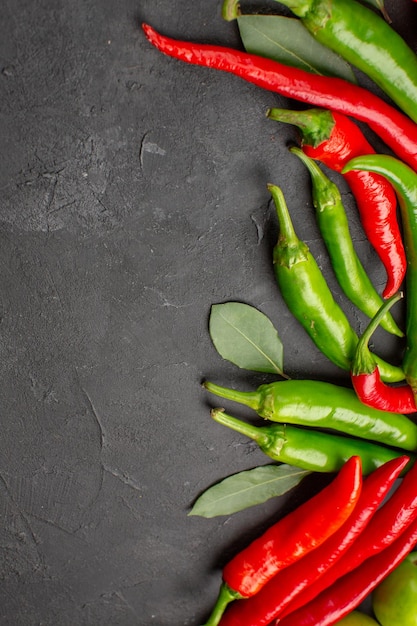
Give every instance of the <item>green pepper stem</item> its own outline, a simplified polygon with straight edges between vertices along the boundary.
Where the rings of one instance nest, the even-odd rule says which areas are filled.
[[[279,223],[280,233],[280,238],[285,240],[287,244],[299,245],[299,241],[294,228],[288,209],[283,193],[280,187],[272,184],[268,184],[267,187],[273,198],[276,208]]]
[[[218,625],[225,610],[228,604],[232,601],[236,599],[242,599],[243,597],[239,593],[232,590],[226,583],[222,583],[216,603],[208,620],[203,626],[216,626]]]
[[[224,0],[222,7],[222,17],[227,21],[232,21],[238,18],[241,14],[240,9],[240,5],[238,0]]]
[[[266,114],[269,119],[296,126],[301,132],[304,143],[312,147],[316,147],[330,138],[333,129],[335,125],[335,120],[332,113],[328,110],[312,108],[307,110],[299,111],[295,111],[277,108],[270,108]]]
[[[295,147],[291,147],[290,152],[296,155],[303,162],[310,174],[313,183],[312,190],[313,201],[316,211],[321,212],[330,207],[334,207],[342,202],[341,195],[337,186],[328,176],[326,176],[319,166],[316,161],[305,154],[302,149]]]
[[[208,381],[203,382],[203,387],[214,394],[225,399],[240,403],[251,408],[256,411],[260,410],[261,406],[261,399],[258,391],[245,392],[223,387]]]
[[[257,427],[242,421],[229,415],[224,412],[224,409],[218,408],[212,409],[211,414],[212,418],[217,422],[226,426],[242,434],[255,441],[260,447],[268,444],[269,438],[267,434]]]
[[[378,364],[377,360],[370,350],[368,345],[371,337],[379,325],[382,319],[395,303],[399,301],[403,296],[403,292],[398,292],[386,300],[371,320],[361,337],[358,343],[352,368],[352,372],[354,375],[365,374],[369,374],[374,371]]]

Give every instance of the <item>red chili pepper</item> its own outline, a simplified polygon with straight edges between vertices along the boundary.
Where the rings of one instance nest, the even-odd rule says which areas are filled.
[[[367,123],[394,152],[413,169],[417,170],[417,125],[408,117],[369,91],[342,79],[312,74],[298,68],[287,66],[270,59],[220,46],[181,41],[165,37],[146,24],[142,24],[147,40],[163,53],[185,62],[228,72],[260,87],[303,102],[340,112]]]
[[[278,573],[254,596],[246,600],[236,602],[227,609],[220,622],[220,626],[265,626],[278,617],[285,607],[305,588],[336,563],[362,532],[389,491],[409,460],[407,456],[387,462],[369,475],[364,482],[362,492],[358,502],[352,514],[342,526],[318,548],[284,570]]]
[[[383,175],[390,181],[397,193],[402,221],[407,261],[406,287],[407,291],[406,314],[406,345],[403,360],[403,364],[406,380],[417,396],[417,250],[417,221],[416,217],[417,197],[417,174],[404,163],[391,156],[378,154],[380,155],[365,155],[354,159],[347,164],[344,170],[353,169],[371,170]]]
[[[352,611],[399,565],[414,548],[417,540],[417,519],[391,545],[378,554],[370,558],[359,567],[342,577],[310,603],[276,622],[280,626],[331,626],[335,624]]]
[[[414,395],[412,389],[408,384],[395,387],[391,387],[383,382],[380,376],[379,369],[376,365],[375,368],[371,373],[362,373],[356,374],[353,372],[351,376],[353,386],[358,396],[365,405],[385,411],[394,412],[400,414],[409,414],[417,412],[417,408]]]
[[[375,514],[368,525],[350,548],[341,558],[335,566],[329,569],[311,585],[302,591],[282,612],[282,618],[309,604],[325,590],[330,587],[341,577],[355,570],[370,558],[385,550],[403,534],[417,519],[417,463],[415,463],[405,475],[400,484],[386,502]]]
[[[379,310],[369,324],[358,343],[353,361],[351,373],[351,381],[358,398],[366,405],[385,411],[403,414],[417,413],[417,407],[414,394],[411,386],[407,384],[395,387],[390,386],[382,381],[378,366],[368,346],[369,340],[380,321],[395,302],[403,296],[399,293],[389,299]]]
[[[206,626],[217,626],[227,605],[234,599],[248,598],[257,593],[279,571],[289,566],[320,545],[341,527],[352,513],[360,496],[362,485],[362,469],[360,457],[353,456],[345,464],[331,483],[292,512],[282,518],[231,560],[223,570],[223,581],[218,599]]]
[[[355,198],[365,234],[380,258],[387,272],[388,280],[383,295],[386,299],[397,292],[403,281],[406,269],[405,251],[397,218],[397,197],[392,185],[382,176],[359,170],[353,170],[342,174],[350,187]],[[274,108],[269,110],[268,117],[274,120],[295,125],[302,131],[302,150],[308,156],[323,163],[334,171],[340,172],[351,158],[375,152],[357,125],[344,114],[321,109],[312,109],[305,111],[292,111]]]

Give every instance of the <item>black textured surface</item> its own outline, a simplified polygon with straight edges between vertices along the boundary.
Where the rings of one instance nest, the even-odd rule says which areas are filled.
[[[214,423],[208,413],[213,400],[199,388],[202,378],[250,389],[265,380],[222,361],[210,343],[207,322],[211,304],[236,299],[256,306],[271,318],[284,341],[285,369],[291,376],[347,380],[316,351],[286,310],[272,278],[271,251],[278,230],[266,185],[269,181],[282,186],[299,234],[310,246],[359,333],[366,322],[348,307],[332,276],[314,220],[307,171],[285,146],[297,136],[292,128],[266,120],[265,111],[270,105],[289,106],[290,102],[229,76],[167,59],[148,44],[139,26],[143,20],[169,35],[239,47],[236,27],[221,20],[221,1],[120,0],[4,0],[0,20],[1,201],[0,206],[1,351],[0,526],[0,622],[2,626],[199,626],[207,616],[216,597],[222,564],[287,506],[294,507],[306,494],[307,486],[280,500],[230,517],[208,520],[186,516],[195,498],[211,484],[235,472],[268,462],[252,443]],[[379,290],[384,286],[384,272],[363,235],[350,194],[342,184],[357,248]],[[410,0],[386,3],[396,29],[416,48],[417,6]],[[382,353],[395,358],[384,336]]]

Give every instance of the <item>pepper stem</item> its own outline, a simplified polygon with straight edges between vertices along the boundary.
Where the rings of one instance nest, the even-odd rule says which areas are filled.
[[[267,117],[273,120],[297,126],[301,132],[303,143],[313,147],[316,147],[329,139],[335,125],[335,120],[331,111],[321,109],[313,108],[301,111],[296,111],[277,108],[270,108],[267,112]]]
[[[268,445],[269,439],[268,435],[259,428],[231,416],[225,413],[224,409],[221,408],[211,409],[211,415],[214,420],[242,434],[255,441],[260,446]]]
[[[280,238],[285,240],[287,244],[293,244],[298,245],[299,241],[294,228],[288,209],[283,193],[280,187],[272,184],[268,184],[267,187],[273,198],[276,208],[279,224],[280,234]]]
[[[238,18],[241,14],[240,9],[240,5],[238,0],[224,0],[222,7],[222,17],[227,21],[232,21]]]
[[[312,181],[312,193],[314,205],[317,211],[322,211],[326,208],[336,206],[341,200],[341,196],[337,186],[324,173],[319,166],[316,161],[305,154],[302,149],[294,146],[290,148],[290,152],[296,155],[303,162],[310,174]]]
[[[216,626],[218,625],[225,610],[228,604],[232,601],[236,599],[242,599],[243,597],[239,593],[232,590],[226,583],[222,583],[216,603],[208,620],[203,626]]]
[[[245,392],[223,387],[208,381],[206,381],[201,385],[210,392],[225,399],[240,403],[257,411],[260,409],[261,404],[260,399],[260,395],[258,391],[249,392]]]
[[[372,373],[378,365],[377,361],[368,346],[370,338],[379,325],[382,319],[395,303],[399,301],[403,296],[403,292],[398,292],[385,301],[368,325],[361,337],[356,348],[355,356],[352,367],[352,371],[353,375],[368,374]]]

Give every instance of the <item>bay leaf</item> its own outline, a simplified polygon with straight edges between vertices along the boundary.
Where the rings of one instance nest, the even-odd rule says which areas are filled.
[[[209,330],[212,341],[216,349],[223,358],[244,369],[260,372],[278,374],[283,376],[283,346],[276,330],[267,316],[257,309],[247,304],[236,302],[228,302],[228,303],[212,305],[209,322]]]
[[[275,60],[281,63],[299,68],[309,72],[326,76],[335,76],[353,83],[358,82],[350,65],[336,53],[317,41],[303,25],[300,19],[278,15],[251,15],[240,15],[237,19],[240,34],[245,50],[250,53]]]
[[[264,502],[274,497],[282,495],[299,484],[311,472],[286,464],[272,465],[260,466],[250,470],[243,471],[226,478],[220,482],[207,489],[196,501],[189,515],[210,518],[223,515],[229,515]]]

